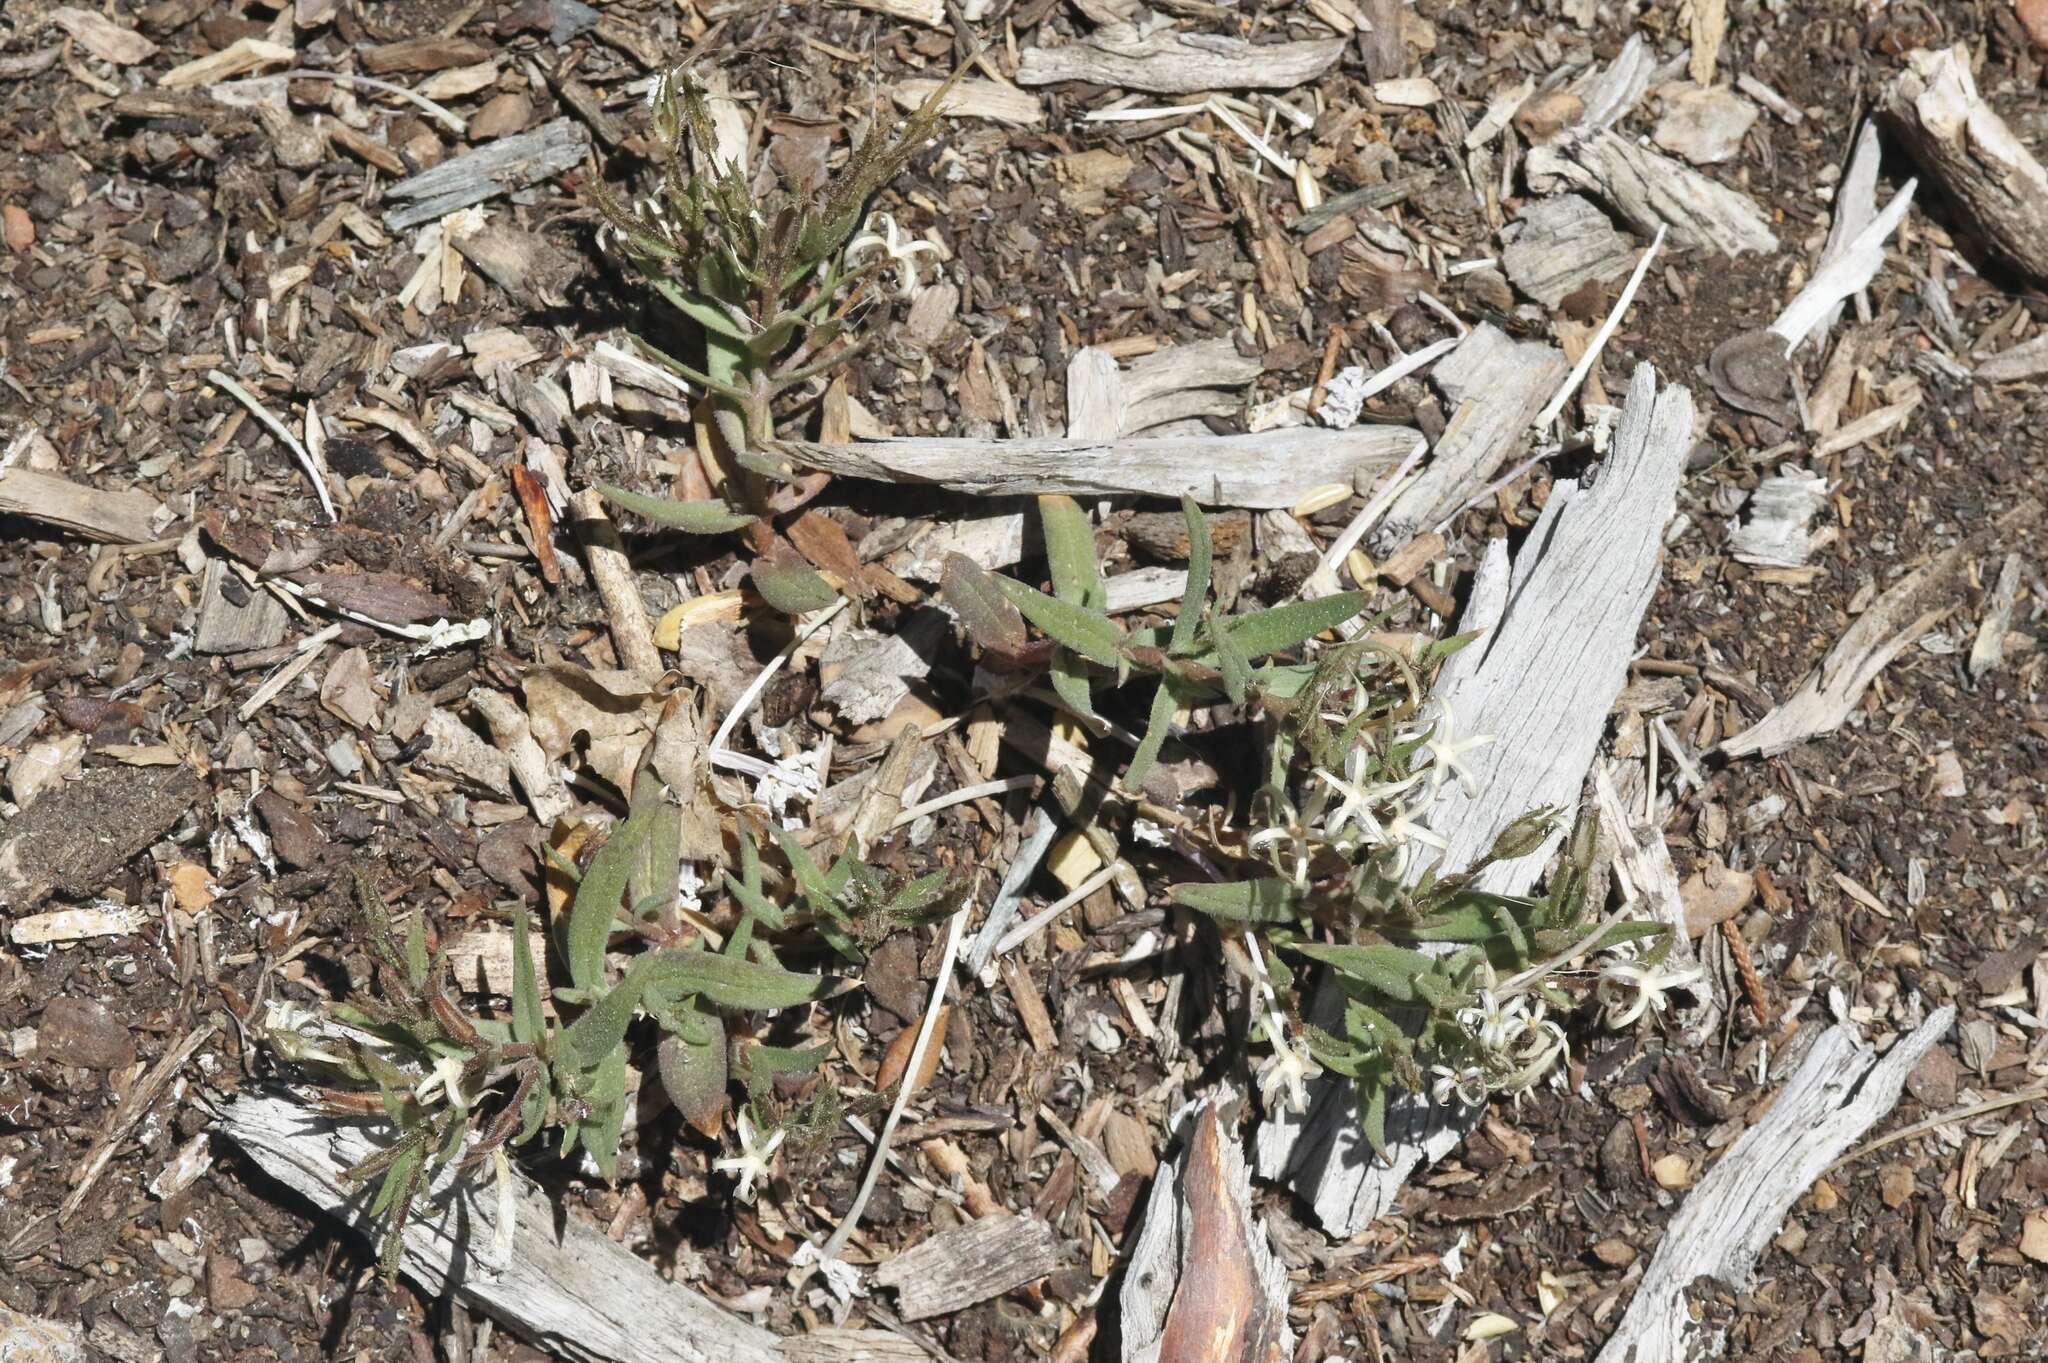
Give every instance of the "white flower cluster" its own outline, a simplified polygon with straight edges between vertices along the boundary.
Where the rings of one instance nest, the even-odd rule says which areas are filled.
[[[1417,844],[1443,852],[1449,844],[1422,820],[1453,779],[1469,798],[1477,792],[1477,779],[1465,755],[1493,741],[1491,734],[1456,738],[1450,704],[1439,697],[1430,701],[1426,721],[1395,736],[1400,743],[1420,740],[1421,763],[1400,781],[1366,783],[1374,753],[1363,741],[1346,754],[1339,772],[1317,767],[1299,810],[1283,810],[1284,818],[1249,839],[1251,849],[1266,852],[1280,872],[1298,884],[1304,884],[1314,852],[1322,846],[1348,855],[1362,848],[1389,849],[1395,854],[1392,875],[1406,876]],[[1367,702],[1363,687],[1354,691],[1352,716],[1326,714],[1324,718],[1341,727]]]
[[[1502,994],[1489,969],[1474,1004],[1458,1012],[1458,1020],[1475,1042],[1483,1061],[1455,1069],[1441,1064],[1430,1067],[1431,1097],[1441,1105],[1455,1100],[1470,1105],[1482,1101],[1489,1092],[1516,1094],[1527,1092],[1569,1054],[1568,1042],[1561,1024],[1546,1017],[1547,1004],[1527,993]]]

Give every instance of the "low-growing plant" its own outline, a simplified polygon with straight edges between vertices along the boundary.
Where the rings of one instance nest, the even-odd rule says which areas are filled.
[[[353,876],[374,974],[369,988],[315,1016],[296,1012],[274,1019],[267,1036],[278,1056],[321,1082],[314,1105],[330,1115],[390,1123],[392,1143],[345,1174],[346,1182],[377,1184],[370,1212],[388,1217],[380,1264],[394,1271],[406,1219],[438,1171],[496,1160],[500,1178],[509,1177],[503,1150],[533,1144],[561,1158],[585,1153],[601,1178],[614,1177],[629,1100],[629,1063],[649,1050],[664,1091],[687,1122],[710,1135],[721,1130],[735,1078],[749,1095],[738,1125],[741,1154],[716,1164],[739,1174],[745,1192],[765,1173],[784,1126],[804,1128],[837,1120],[834,1113],[782,1113],[772,1095],[776,1077],[815,1070],[826,1050],[782,1047],[734,1035],[732,1020],[821,1001],[842,987],[833,976],[787,969],[780,958],[787,944],[860,962],[866,945],[896,926],[948,908],[955,891],[942,873],[897,885],[847,851],[823,866],[786,834],[776,835],[790,871],[775,883],[743,821],[734,871],[723,874],[728,926],[716,950],[677,913],[677,813],[649,768],[637,779],[631,810],[582,864],[552,853],[553,871],[573,884],[573,896],[547,940],[556,969],[552,1012],[542,1004],[543,960],[535,960],[524,908],[513,915],[510,1011],[503,1017],[480,1015],[446,987],[446,957],[429,946],[422,914],[411,913],[402,929],[361,868]],[[615,937],[639,946],[616,965]]]
[[[1179,709],[1218,697],[1252,706],[1271,732],[1268,768],[1250,809],[1256,826],[1241,849],[1254,874],[1174,887],[1174,901],[1243,933],[1260,986],[1258,1026],[1273,1051],[1259,1073],[1268,1105],[1304,1108],[1306,1077],[1325,1069],[1355,1080],[1361,1124],[1376,1149],[1386,1147],[1388,1105],[1397,1091],[1426,1092],[1439,1102],[1471,1102],[1532,1087],[1566,1052],[1559,1017],[1578,1003],[1554,978],[1567,962],[1617,950],[1635,953],[1601,976],[1610,1017],[1632,1019],[1686,979],[1663,973],[1663,929],[1640,921],[1596,921],[1586,890],[1596,830],[1586,818],[1571,832],[1543,896],[1492,894],[1478,883],[1489,865],[1536,854],[1556,836],[1556,811],[1535,810],[1509,824],[1479,861],[1458,869],[1422,864],[1423,850],[1445,851],[1448,842],[1428,827],[1429,809],[1450,781],[1472,782],[1464,755],[1491,739],[1454,734],[1449,706],[1428,698],[1438,670],[1471,636],[1449,638],[1407,652],[1363,630],[1307,662],[1276,659],[1361,615],[1364,593],[1339,594],[1221,618],[1208,604],[1212,539],[1200,508],[1183,499],[1191,554],[1186,592],[1171,626],[1126,631],[1110,617],[1088,517],[1069,497],[1039,498],[1051,594],[990,573],[957,556],[946,564],[945,595],[972,637],[1001,656],[1030,658],[1027,620],[1051,640],[1050,681],[1065,707],[1092,715],[1095,691],[1144,673],[1158,677],[1143,735],[1121,781],[1134,790],[1150,771]],[[1333,983],[1329,1003],[1306,1011],[1297,981],[1318,970]]]
[[[664,149],[660,183],[651,194],[630,203],[599,181],[591,192],[619,256],[665,301],[702,331],[705,359],[701,369],[636,337],[648,357],[710,394],[712,419],[725,455],[733,461],[724,499],[685,502],[597,484],[606,498],[665,527],[692,533],[717,533],[747,526],[769,510],[769,492],[794,473],[775,445],[776,403],[786,394],[843,367],[873,336],[865,324],[885,269],[933,246],[899,242],[892,219],[886,235],[859,233],[872,198],[938,129],[941,105],[961,72],[957,71],[897,128],[871,127],[836,175],[813,187],[779,171],[768,181],[732,160],[721,160],[708,93],[689,71],[678,68],[658,80],[652,98],[652,139]],[[806,600],[831,600],[830,590],[806,568],[773,564],[777,581],[757,581],[765,598],[782,609],[809,609]]]

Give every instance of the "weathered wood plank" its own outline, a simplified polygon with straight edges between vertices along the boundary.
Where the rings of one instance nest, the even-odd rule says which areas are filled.
[[[1033,1217],[1004,1214],[981,1218],[932,1236],[879,1266],[873,1276],[878,1285],[897,1290],[901,1318],[913,1321],[954,1312],[1015,1289],[1053,1272],[1058,1266],[1059,1237],[1049,1226]]]
[[[430,1208],[415,1217],[405,1232],[402,1270],[432,1297],[448,1290],[542,1349],[581,1363],[786,1363],[774,1336],[682,1285],[669,1282],[646,1262],[577,1214],[562,1216],[550,1197],[522,1177],[515,1177],[513,1239],[507,1264],[493,1273],[483,1262],[498,1226],[498,1191],[488,1177],[444,1177],[435,1184]],[[227,1103],[220,1128],[268,1174],[333,1218],[369,1234],[365,1197],[340,1186],[338,1175],[376,1150],[363,1129],[320,1121],[288,1095],[250,1092]]]
[[[1969,47],[1960,45],[1943,51],[1916,50],[1906,55],[1906,69],[1886,85],[1880,108],[1910,153],[1959,204],[1963,220],[2001,257],[2035,279],[2048,279],[2048,171],[1980,94],[1971,73]]]
[[[386,199],[406,201],[385,213],[385,224],[394,229],[404,229],[434,220],[462,208],[520,189],[564,172],[582,162],[590,150],[589,134],[579,121],[563,116],[522,134],[497,140],[386,187]]]
[[[24,468],[0,471],[0,514],[18,515],[98,541],[112,543],[146,543],[156,539],[155,521],[163,506],[154,496],[139,490],[105,491],[76,483],[61,477]]]
[[[1907,1074],[1952,1027],[1955,1009],[1943,1006],[1881,1057],[1847,1025],[1827,1029],[1783,1086],[1766,1115],[1719,1158],[1674,1217],[1619,1325],[1598,1356],[1597,1363],[1702,1363],[1726,1350],[1726,1333],[1695,1321],[1687,1295],[1696,1278],[1712,1276],[1740,1294],[1751,1286],[1757,1261],[1794,1204],[1835,1160],[1898,1103]]]
[[[1031,47],[1023,51],[1015,79],[1022,86],[1038,86],[1077,81],[1161,94],[1185,94],[1238,89],[1290,89],[1320,77],[1338,62],[1347,43],[1341,38],[1254,45],[1241,38],[1167,30],[1144,35],[1130,25],[1108,25],[1082,40],[1055,47]]]
[[[1449,403],[1453,414],[1422,473],[1395,501],[1371,539],[1376,553],[1389,554],[1459,511],[1530,438],[1533,421],[1565,375],[1567,367],[1562,351],[1540,342],[1517,342],[1489,322],[1476,327],[1436,367],[1432,376]]]
[[[1266,509],[1292,506],[1310,489],[1332,483],[1351,483],[1392,467],[1421,437],[1406,426],[1361,426],[1345,431],[1294,429],[1246,435],[1103,440],[980,440],[946,437],[909,438],[835,445],[793,440],[779,446],[797,460],[839,474],[891,482],[935,484],[954,491],[987,496],[1063,493],[1079,496],[1149,496],[1176,500],[1185,493],[1205,505]]]

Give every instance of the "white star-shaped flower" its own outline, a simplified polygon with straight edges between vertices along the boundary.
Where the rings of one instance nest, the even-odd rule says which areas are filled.
[[[444,1093],[448,1103],[459,1112],[467,1112],[469,1100],[462,1087],[464,1063],[452,1056],[442,1056],[437,1059],[434,1066],[414,1089],[414,1097],[424,1104],[437,1092]]]
[[[1614,1030],[1627,1027],[1646,1014],[1662,1013],[1669,1005],[1665,995],[1670,989],[1693,986],[1705,977],[1697,966],[1668,972],[1662,967],[1620,962],[1605,966],[1596,987],[1596,995],[1607,1010],[1607,1025]]]
[[[738,1174],[737,1197],[745,1203],[754,1200],[754,1184],[757,1178],[765,1183],[773,1178],[772,1160],[786,1136],[786,1131],[778,1127],[762,1139],[747,1110],[743,1107],[738,1114],[737,1124],[741,1150],[740,1155],[716,1160],[712,1168],[718,1171]]]
[[[1431,1096],[1439,1106],[1449,1106],[1454,1100],[1468,1106],[1476,1106],[1484,1101],[1487,1089],[1485,1074],[1473,1065],[1456,1070],[1440,1064],[1431,1066]]]
[[[1357,824],[1368,841],[1381,845],[1388,841],[1388,832],[1374,811],[1407,790],[1422,778],[1423,773],[1417,773],[1399,782],[1362,786],[1355,775],[1348,781],[1320,767],[1313,773],[1342,798],[1339,807],[1325,817],[1323,826],[1326,833],[1333,838],[1339,835],[1347,824]]]
[[[919,281],[915,259],[919,252],[931,253],[936,259],[940,254],[940,248],[933,243],[904,234],[890,213],[877,212],[868,219],[867,229],[848,243],[844,252],[845,261],[851,266],[857,256],[879,248],[898,269],[900,281],[899,295],[907,299],[915,292]],[[881,232],[874,231],[874,224],[880,224]]]
[[[1477,1038],[1484,1049],[1491,1051],[1503,1051],[1525,1031],[1528,1025],[1520,995],[1503,1002],[1489,989],[1481,989],[1477,1005],[1459,1011],[1459,1019]]]
[[[1464,760],[1465,754],[1495,741],[1495,735],[1479,734],[1460,739],[1455,736],[1453,715],[1448,701],[1440,697],[1433,702],[1438,714],[1421,748],[1429,757],[1428,773],[1430,778],[1432,800],[1436,797],[1447,779],[1456,779],[1466,796],[1473,799],[1478,793],[1478,778]]]
[[[1263,1103],[1269,1112],[1278,1112],[1277,1098],[1284,1093],[1286,1109],[1297,1114],[1305,1113],[1309,1107],[1305,1081],[1323,1072],[1301,1041],[1279,1038],[1276,1031],[1273,1053],[1259,1066],[1258,1079]],[[1273,1030],[1276,1019],[1269,1022],[1269,1030]]]

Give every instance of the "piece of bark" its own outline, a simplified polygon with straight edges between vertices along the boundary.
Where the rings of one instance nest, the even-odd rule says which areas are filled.
[[[1077,350],[1069,361],[1066,372],[1067,437],[1072,440],[1112,440],[1123,434],[1128,401],[1121,372],[1113,355],[1100,348],[1089,346]]]
[[[1183,345],[1168,346],[1131,362],[1121,374],[1125,406],[1121,435],[1135,435],[1175,421],[1206,416],[1235,416],[1243,406],[1240,391],[1263,373],[1263,358],[1240,354],[1233,339],[1224,337]]]
[[[1026,87],[1078,81],[1158,94],[1185,94],[1244,89],[1288,90],[1312,81],[1329,71],[1341,59],[1346,43],[1341,37],[1256,45],[1237,37],[1185,33],[1171,28],[1144,35],[1130,25],[1109,25],[1084,39],[1053,48],[1035,47],[1023,51],[1015,80]]]
[[[372,75],[421,74],[474,65],[487,61],[494,55],[494,49],[476,40],[457,37],[425,36],[376,45],[361,50],[359,59],[364,70]]]
[[[1657,57],[1641,33],[1633,33],[1613,60],[1597,71],[1589,71],[1572,83],[1568,90],[1580,100],[1580,111],[1574,120],[1548,140],[1553,141],[1588,138],[1611,129],[1634,110],[1646,94],[1657,65]]]
[[[1446,662],[1433,693],[1450,705],[1458,733],[1495,735],[1471,760],[1476,798],[1453,782],[1430,810],[1429,823],[1449,844],[1434,863],[1443,870],[1461,869],[1477,861],[1512,822],[1539,805],[1555,807],[1568,827],[1614,702],[1623,688],[1642,618],[1656,587],[1664,533],[1693,439],[1693,400],[1682,386],[1658,387],[1653,369],[1638,366],[1607,459],[1590,489],[1570,480],[1559,483],[1511,568],[1503,539],[1488,545],[1459,630],[1482,629],[1480,638]],[[1476,1113],[1433,1104],[1426,1095],[1397,1094],[1388,1106],[1389,1159],[1381,1161],[1363,1137],[1350,1084],[1325,1076],[1312,1084],[1310,1111],[1267,1120],[1257,1135],[1259,1175],[1293,1185],[1331,1236],[1349,1238],[1386,1210],[1413,1169],[1454,1149]],[[1517,894],[1533,886],[1546,860],[1541,851],[1482,871],[1478,885],[1496,893]]]
[[[189,769],[181,766],[163,768],[95,767],[48,790],[0,831],[0,906],[18,911],[31,908],[52,892],[74,899],[100,892],[128,859],[147,848],[205,798],[205,789]]]
[[[1675,247],[1730,255],[1774,251],[1778,244],[1765,216],[1751,198],[1609,130],[1531,149],[1524,165],[1529,182],[1539,193],[1574,187],[1597,195],[1613,206],[1634,229],[1648,236],[1664,225]]]
[[[455,249],[514,301],[530,309],[562,306],[568,286],[579,270],[579,262],[538,233],[527,231],[503,220],[493,220],[472,231],[455,235]]]
[[[1122,525],[1122,533],[1127,543],[1151,558],[1162,562],[1183,563],[1188,562],[1192,547],[1186,520],[1180,512],[1138,512]],[[1206,517],[1214,555],[1227,559],[1250,534],[1252,520],[1247,512],[1230,510]]]
[[[160,538],[155,528],[162,505],[154,496],[140,490],[105,491],[76,483],[55,475],[16,467],[0,473],[0,514],[18,515],[95,541],[109,543],[148,543]]]
[[[1766,567],[1797,567],[1805,565],[1812,545],[1811,520],[1827,501],[1827,480],[1798,469],[1790,469],[1763,480],[1751,495],[1747,517],[1728,539],[1732,556],[1743,562]]]
[[[452,212],[554,177],[580,164],[590,153],[589,134],[579,121],[563,116],[522,134],[498,140],[385,187],[385,198],[402,202],[385,213],[385,225],[396,230],[436,220]]]
[[[1966,226],[2000,257],[2034,279],[2048,279],[2048,172],[1978,92],[1970,67],[1970,48],[1962,45],[1940,51],[1917,49],[1905,55],[1905,69],[1885,87],[1879,107],[1911,155],[1955,200]]]
[[[1955,1010],[1945,1005],[1880,1057],[1848,1025],[1827,1028],[1779,1091],[1767,1114],[1720,1157],[1674,1216],[1621,1321],[1598,1355],[1597,1363],[1698,1363],[1719,1356],[1728,1346],[1725,1331],[1695,1318],[1687,1300],[1694,1281],[1704,1275],[1718,1280],[1739,1294],[1750,1288],[1758,1258],[1780,1230],[1786,1214],[1821,1174],[1897,1104],[1907,1075],[1951,1028]]]
[[[1473,329],[1436,367],[1432,376],[1454,412],[1422,473],[1396,499],[1371,539],[1376,552],[1387,554],[1433,528],[1463,507],[1530,438],[1532,422],[1568,370],[1562,351],[1540,342],[1517,342],[1489,322]]]
[[[915,1340],[885,1329],[865,1329],[827,1327],[783,1340],[781,1346],[789,1363],[928,1363],[933,1356]]]
[[[918,582],[940,583],[946,558],[957,553],[980,566],[991,570],[1014,565],[1022,559],[1025,545],[1025,517],[1015,513],[1001,516],[970,518],[939,524],[923,534],[890,561],[891,570],[901,576]]]
[[[1984,616],[1974,639],[1968,662],[1968,672],[1975,681],[2002,664],[2021,577],[2022,559],[2018,553],[2007,553],[1992,592],[1986,604]]]
[[[624,670],[657,677],[666,667],[653,641],[652,625],[634,579],[631,562],[599,492],[588,489],[574,498],[575,527],[601,599],[606,606],[616,655]]]
[[[1718,164],[1735,158],[1747,133],[1760,115],[1757,106],[1725,87],[1665,89],[1662,114],[1651,138],[1659,148],[1678,155],[1694,165]]]
[[[1243,404],[1238,391],[1264,371],[1260,357],[1240,355],[1232,338],[1224,337],[1190,344],[1164,347],[1120,369],[1112,356],[1096,347],[1083,347],[1070,359],[1067,372],[1068,440],[1106,440],[1135,435],[1177,422],[1208,416],[1238,416]]]
[[[1178,1161],[1155,1178],[1118,1298],[1123,1363],[1276,1363],[1291,1356],[1294,1340],[1286,1319],[1290,1288],[1285,1268],[1273,1251],[1266,1230],[1251,1210],[1249,1174],[1236,1139],[1222,1129],[1217,1099],[1209,1099],[1191,1119],[1187,1143]]]
[[[1784,338],[1788,353],[1813,334],[1823,339],[1850,297],[1868,285],[1884,262],[1886,241],[1901,223],[1914,198],[1918,182],[1910,179],[1893,197],[1881,214],[1867,211],[1854,198],[1845,201],[1813,276],[1772,324],[1769,331]],[[1845,179],[1844,195],[1856,193],[1859,183]],[[1850,171],[1860,179],[1861,168],[1853,164]],[[1853,231],[1843,231],[1845,224],[1858,224]],[[1867,173],[1875,175],[1874,164]]]
[[[288,622],[287,611],[271,592],[260,587],[249,587],[236,578],[232,580],[241,597],[241,605],[227,595],[231,573],[220,559],[209,559],[202,575],[199,605],[193,647],[201,655],[231,655],[274,647],[282,641]]]
[[[941,115],[954,118],[981,118],[1017,126],[1041,124],[1045,117],[1043,102],[1035,95],[988,79],[972,78],[959,81],[940,102]],[[890,91],[896,103],[907,112],[916,111],[943,83],[933,78],[900,81]]]
[[[876,1285],[897,1290],[899,1315],[908,1322],[956,1312],[1051,1274],[1059,1264],[1059,1238],[1048,1225],[1030,1216],[992,1215],[938,1233],[880,1265],[873,1274]]]
[[[1637,249],[1590,200],[1575,194],[1561,194],[1530,203],[1502,232],[1502,266],[1510,281],[1522,292],[1548,307],[1557,308],[1564,298],[1588,284],[1602,284],[1629,274],[1635,263]]]
[[[427,718],[422,730],[430,742],[417,759],[424,766],[506,799],[514,798],[511,761],[467,726],[451,711],[436,708]]]
[[[1977,380],[1993,383],[2013,382],[2039,377],[2048,373],[2048,332],[2009,348],[1977,364],[1972,372]]]
[[[1873,679],[1900,653],[1927,632],[1951,607],[1943,602],[1969,561],[2002,540],[2019,540],[2032,533],[2041,518],[2041,503],[2030,499],[1907,576],[1885,591],[1844,633],[1794,695],[1749,728],[1724,740],[1718,749],[1727,756],[1776,755],[1812,737],[1832,732],[1847,718]]]
[[[603,1229],[514,1174],[515,1212],[509,1261],[495,1273],[484,1261],[498,1226],[498,1189],[488,1173],[438,1177],[405,1229],[401,1271],[434,1298],[450,1290],[471,1309],[493,1317],[523,1341],[581,1363],[784,1363],[774,1336],[691,1290],[668,1280]],[[378,1149],[361,1128],[324,1123],[287,1094],[245,1091],[227,1103],[219,1127],[264,1171],[325,1214],[367,1234],[377,1226],[360,1192],[342,1188],[339,1175]]]
[[[120,66],[133,65],[147,60],[158,52],[158,45],[132,29],[123,27],[102,15],[74,6],[61,6],[48,13],[49,22],[59,26],[95,57]]]
[[[1360,57],[1368,80],[1376,83],[1401,76],[1406,70],[1408,58],[1407,49],[1402,30],[1405,8],[1403,0],[1356,0],[1352,10],[1363,25],[1359,42]]]
[[[265,67],[290,63],[297,55],[295,47],[245,35],[222,49],[196,58],[171,69],[158,78],[158,87],[166,89],[194,88],[223,82]]]
[[[1875,120],[1865,120],[1833,198],[1833,217],[1817,270],[1847,255],[1863,230],[1875,219],[1877,212],[1876,187],[1882,159],[1882,147]],[[1824,349],[1830,332],[1839,321],[1848,297],[1846,293],[1813,316],[1801,316],[1798,306],[1812,288],[1810,282],[1772,325],[1770,329],[1786,337],[1791,350],[1811,338],[1818,349]]]
[[[1413,447],[1418,433],[1401,426],[1361,426],[1348,431],[1286,430],[1247,436],[1205,436],[1103,440],[979,440],[949,437],[913,438],[835,445],[790,440],[780,446],[799,461],[843,475],[893,482],[936,484],[955,491],[987,496],[1063,493],[1080,496],[1148,496],[1176,500],[1185,493],[1204,505],[1258,509],[1293,506],[1308,490],[1331,483],[1351,483],[1358,472],[1384,472]]]

